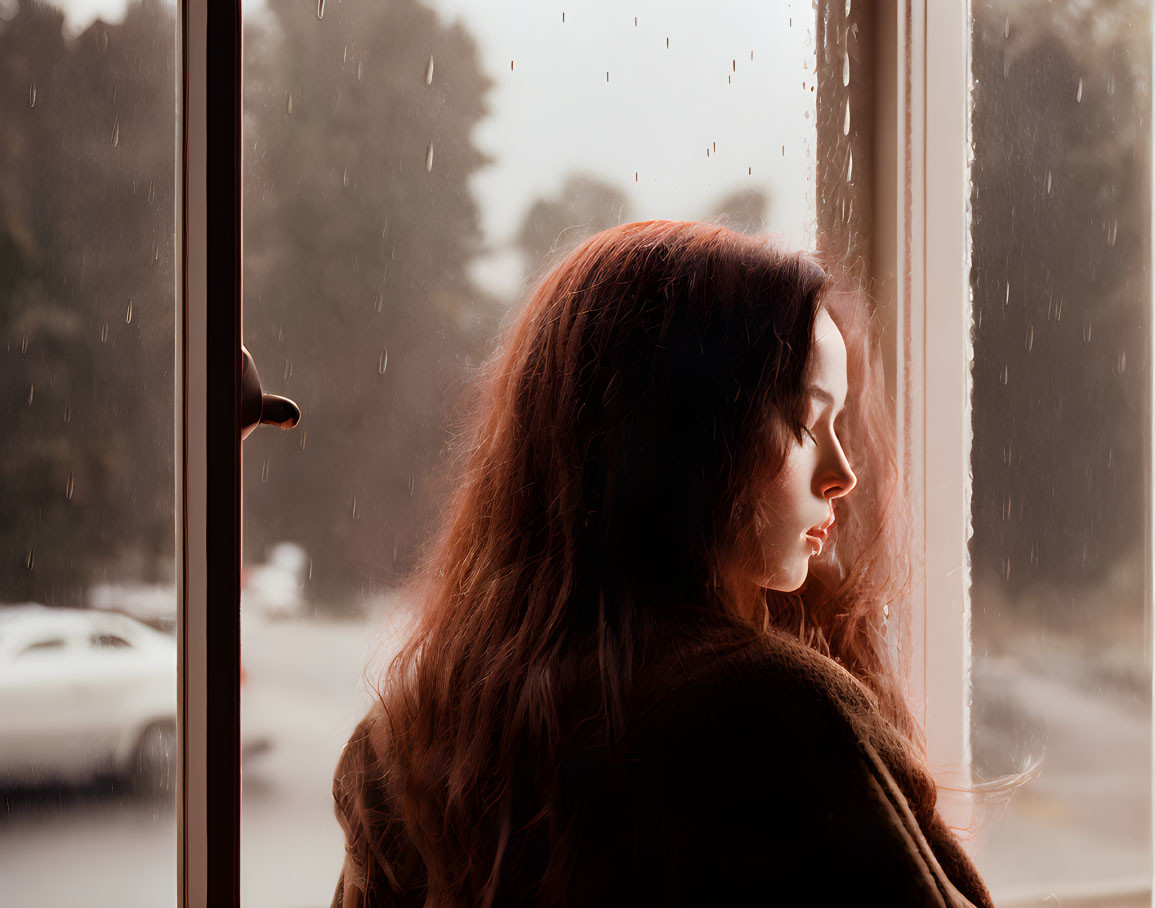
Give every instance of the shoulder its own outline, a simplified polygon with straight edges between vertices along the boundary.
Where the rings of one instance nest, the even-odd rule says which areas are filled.
[[[388,773],[379,742],[384,725],[383,717],[378,710],[371,710],[358,724],[340,753],[334,774],[332,786],[335,812],[350,845],[356,845],[382,826],[388,815]]]
[[[801,723],[808,727],[820,724],[849,734],[861,732],[862,726],[881,721],[871,694],[848,672],[831,659],[797,641],[775,632],[753,644],[699,660],[672,683],[647,719],[651,724],[678,712],[683,718],[696,717],[711,724],[727,721],[741,729],[749,725],[767,729],[767,722],[774,719],[788,727]]]

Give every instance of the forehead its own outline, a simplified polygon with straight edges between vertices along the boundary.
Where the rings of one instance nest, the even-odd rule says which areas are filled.
[[[837,399],[844,398],[847,390],[847,357],[845,344],[840,331],[826,310],[820,309],[815,319],[813,344],[806,372],[807,383],[829,392]]]

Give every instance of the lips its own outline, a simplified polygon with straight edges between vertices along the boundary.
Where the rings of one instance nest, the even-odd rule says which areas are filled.
[[[829,518],[821,524],[807,530],[805,535],[814,537],[824,544],[827,541],[830,529],[833,525],[835,521],[835,516],[832,511]]]

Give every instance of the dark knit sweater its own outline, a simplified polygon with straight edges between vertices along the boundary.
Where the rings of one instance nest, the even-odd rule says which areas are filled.
[[[891,906],[991,906],[990,896],[969,858],[933,807],[933,787],[925,773],[909,764],[891,726],[882,718],[864,687],[833,661],[783,636],[772,635],[763,649],[732,655],[688,673],[636,721],[618,757],[596,744],[575,749],[558,767],[562,809],[571,831],[572,877],[565,894],[572,906],[886,905]],[[336,814],[347,835],[346,855],[333,904],[340,907],[425,905],[427,895],[421,858],[407,842],[390,841],[383,831],[391,799],[384,789],[380,715],[374,710],[360,724],[341,755],[334,782]],[[550,858],[550,842],[540,837],[512,843],[497,904],[524,905],[551,903],[536,896],[536,886]]]

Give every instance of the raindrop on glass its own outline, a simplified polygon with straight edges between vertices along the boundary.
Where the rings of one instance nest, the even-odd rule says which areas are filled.
[[[1114,247],[1117,237],[1117,232],[1118,226],[1117,219],[1113,219],[1108,229],[1107,238],[1107,243],[1109,247]]]
[[[21,346],[21,354],[26,353],[28,348],[29,343],[27,331],[22,335]]]
[[[850,82],[850,63],[848,51],[844,51],[843,56],[842,78],[844,86],[848,86]]]
[[[357,500],[355,495],[352,500],[352,518],[355,519],[357,518]]]
[[[34,565],[34,547],[29,546],[26,554],[26,566],[28,570],[32,569]]]
[[[843,125],[843,134],[848,136],[850,129],[851,118],[850,115],[850,105],[849,98],[846,99],[845,109]]]
[[[302,451],[305,450],[307,438],[307,431],[303,429],[301,435],[300,448]]]
[[[313,561],[310,557],[307,577],[310,581],[312,579],[313,571]]]
[[[427,65],[425,75],[425,79],[426,85],[431,85],[432,83],[434,71],[434,57],[430,55]]]
[[[102,324],[101,334],[100,338],[102,343],[107,341],[108,333],[108,325],[107,320]]]
[[[283,368],[283,381],[288,381],[292,374],[293,370],[292,360],[286,359]]]
[[[285,331],[283,325],[278,329],[278,342],[283,343],[285,338]]]
[[[1008,367],[1005,363],[1004,365],[1001,377],[1001,382],[1005,387],[1008,383],[1008,377],[1009,379],[1008,371]]]
[[[1080,77],[1078,81],[1076,95],[1076,102],[1080,104],[1082,99],[1083,93],[1083,79]]]
[[[28,405],[30,405],[33,403],[34,395],[34,384],[30,382],[27,401]]]
[[[1089,343],[1093,334],[1093,326],[1090,318],[1085,320],[1083,331],[1083,341]]]
[[[30,84],[29,95],[29,107],[34,109],[37,95],[36,86],[34,82]]]
[[[849,17],[851,12],[852,3],[851,0],[846,0],[845,5],[845,10],[844,17]]]
[[[1107,91],[1109,96],[1113,96],[1115,91],[1115,77],[1113,73],[1109,73],[1107,77]]]
[[[1028,327],[1028,330],[1025,342],[1025,348],[1028,353],[1033,349],[1034,335],[1034,329],[1033,325]]]
[[[74,491],[74,473],[70,470],[67,476],[65,492],[66,498],[68,501],[72,500]]]
[[[1055,312],[1055,316],[1056,322],[1061,321],[1061,316],[1063,301],[1061,297],[1057,304]]]
[[[1047,170],[1046,175],[1046,193],[1050,194],[1052,186],[1052,174],[1050,170]]]
[[[269,460],[267,457],[263,462],[261,472],[261,482],[267,482],[269,477]]]
[[[363,66],[364,60],[362,59],[358,61],[356,73],[356,77],[357,81],[361,81],[362,77]]]
[[[294,99],[292,93],[289,93],[287,100],[287,113],[292,116],[294,109]]]
[[[348,47],[346,43],[343,49],[343,64],[347,63],[348,53]]]
[[[133,300],[130,298],[127,304],[125,316],[125,320],[126,324],[130,324],[132,320],[133,312]]]
[[[379,290],[377,293],[374,307],[376,312],[381,312],[383,305],[383,291]]]
[[[317,13],[317,17],[319,20],[323,19],[325,8],[325,0],[318,0]]]
[[[848,182],[852,182],[853,172],[853,155],[851,150],[848,154],[848,160],[846,178]]]
[[[119,125],[119,118],[117,117],[114,122],[114,126],[112,134],[112,143],[113,147],[118,146],[120,134]]]
[[[1125,371],[1126,367],[1126,355],[1125,351],[1121,351],[1119,357],[1117,365],[1117,372],[1121,374]]]
[[[1009,281],[1007,281],[1005,287],[1004,307],[1009,304]]]
[[[1006,17],[1004,21],[1004,26],[1003,35],[1004,39],[1009,38],[1009,29],[1010,31],[1009,17]]]
[[[433,164],[433,144],[430,140],[427,149],[425,161],[425,165],[427,172],[431,172]]]
[[[388,356],[387,350],[383,350],[379,357],[378,370],[379,374],[384,374],[387,368]]]
[[[71,414],[71,402],[66,403],[64,413],[64,422],[66,423],[70,422]]]
[[[342,181],[343,187],[348,187],[349,183],[348,172],[348,167],[343,168]]]

